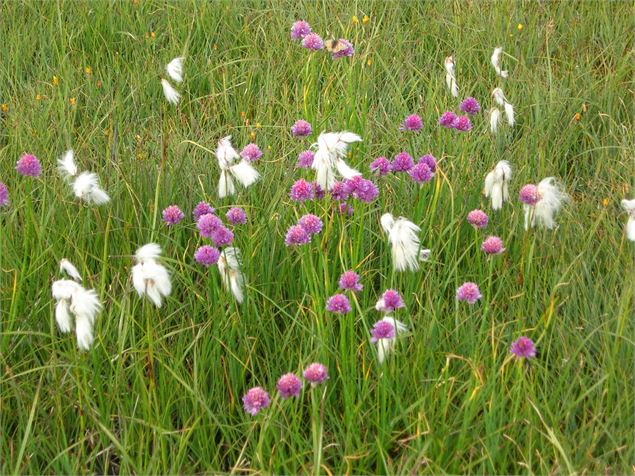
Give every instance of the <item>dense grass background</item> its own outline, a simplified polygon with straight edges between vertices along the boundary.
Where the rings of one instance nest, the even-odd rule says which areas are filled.
[[[4,2],[2,3],[0,101],[8,106],[0,120],[0,179],[10,187],[12,205],[0,211],[0,473],[184,473],[221,471],[295,473],[314,471],[314,455],[321,451],[323,473],[626,473],[633,461],[633,254],[624,236],[620,199],[631,197],[633,184],[632,7],[628,2],[197,2]],[[349,162],[367,173],[372,158],[405,150],[417,156],[430,152],[441,161],[437,178],[421,189],[396,176],[380,180],[381,198],[344,221],[327,200],[298,207],[287,198],[293,180],[310,174],[294,169],[297,154],[316,139],[292,139],[288,128],[298,117],[310,120],[316,131],[350,129],[365,139],[354,148]],[[191,258],[200,241],[189,214],[198,200],[209,199],[222,213],[234,204],[246,208],[250,221],[236,233],[249,285],[246,302],[239,308],[221,288],[216,267],[204,272]],[[460,135],[435,126],[441,112],[459,107],[444,87],[443,57],[454,54],[461,94],[475,96],[488,110],[490,90],[501,83],[488,63],[493,47],[505,46],[504,64],[511,77],[501,85],[517,111],[518,125],[492,137],[484,114],[477,117],[472,133]],[[105,302],[91,352],[78,352],[73,336],[61,335],[55,326],[50,286],[62,256],[72,260]],[[469,209],[489,206],[481,194],[484,175],[503,157],[514,165],[513,202],[492,217],[487,233],[502,235],[508,252],[488,263],[478,248],[483,238],[464,221]],[[266,155],[257,166],[264,179],[232,199],[216,199],[217,164],[209,152],[220,137],[231,134],[237,147],[247,143],[252,132]],[[393,275],[378,217],[387,210],[421,224],[423,244],[433,250],[433,260],[418,273]],[[129,279],[133,250],[152,239],[162,245],[174,278],[174,293],[159,312],[136,297]],[[292,401],[275,401],[254,419],[243,412],[240,398],[251,385],[262,385],[273,393],[276,378],[318,359],[329,366],[329,383]],[[554,231],[523,231],[519,187],[551,175],[560,176],[573,198]],[[388,286],[400,290],[408,307],[396,315],[413,329],[386,365],[379,368],[367,331],[379,317],[372,305]],[[54,168],[57,157],[72,146],[82,167],[97,171],[113,199],[111,206],[96,209],[77,204]],[[310,54],[289,40],[289,26],[298,17],[308,20],[315,31],[352,39],[356,56],[335,62],[325,54]],[[365,286],[351,314],[341,318],[325,314],[325,300],[336,291],[338,275],[349,267],[360,272]],[[306,208],[327,220],[328,229],[304,251],[284,247],[284,232]],[[182,101],[176,109],[165,104],[158,79],[166,62],[183,52],[187,57]],[[528,368],[510,358],[508,345],[522,333],[537,342],[538,356]],[[18,177],[14,163],[24,151],[38,155],[45,169],[40,180]],[[455,303],[455,288],[467,279],[480,283],[485,298],[473,308]],[[156,216],[175,202],[189,217],[169,231]],[[397,125],[409,113],[421,114],[426,125],[419,135],[403,135]],[[313,445],[310,398],[320,399],[321,447]],[[154,372],[149,370],[146,319],[153,320]]]

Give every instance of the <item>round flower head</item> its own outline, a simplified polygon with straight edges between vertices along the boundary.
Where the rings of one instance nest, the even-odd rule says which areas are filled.
[[[427,165],[433,173],[436,171],[437,163],[436,158],[429,154],[427,154],[421,157],[420,156],[418,163],[423,163]]]
[[[17,162],[15,167],[17,172],[23,176],[34,177],[39,177],[41,173],[41,165],[38,159],[34,155],[28,154],[24,154]]]
[[[280,377],[277,383],[276,387],[282,399],[286,399],[295,396],[295,397],[299,396],[302,388],[302,383],[296,375],[292,373],[287,373]]]
[[[339,280],[339,285],[340,289],[345,290],[349,290],[354,292],[358,292],[363,289],[363,285],[359,283],[359,277],[353,270],[349,270],[344,272],[341,276]]]
[[[324,45],[322,38],[318,35],[314,33],[308,33],[302,40],[302,47],[309,50],[315,51],[323,49]]]
[[[461,111],[468,114],[473,115],[477,114],[480,110],[480,105],[476,99],[472,97],[467,97],[469,98],[464,99],[460,106]]]
[[[467,218],[468,223],[476,228],[481,229],[485,228],[488,223],[488,217],[486,213],[479,209],[477,209],[468,213]]]
[[[453,127],[454,122],[457,116],[452,112],[450,111],[446,111],[440,116],[439,120],[439,124],[443,127],[449,128]]]
[[[301,120],[297,120],[291,128],[292,135],[296,137],[304,137],[310,135],[312,132],[312,128],[310,123],[304,120],[300,119]]]
[[[505,251],[502,239],[496,236],[488,236],[484,241],[481,246],[482,251],[489,255],[494,255],[499,254]]]
[[[292,225],[288,230],[285,239],[285,246],[302,245],[306,244],[310,242],[310,236],[304,228],[300,225]]]
[[[418,131],[422,129],[423,125],[422,119],[419,115],[413,114],[406,117],[403,122],[400,130],[405,131]]]
[[[300,218],[298,223],[307,233],[311,235],[319,233],[323,229],[323,224],[319,217],[313,214],[306,214]]]
[[[314,199],[314,193],[313,184],[303,179],[298,179],[292,186],[290,192],[290,198],[297,202],[302,202],[308,200]]]
[[[341,314],[345,314],[351,311],[351,307],[348,298],[343,294],[335,294],[328,299],[326,306],[326,310],[330,312]]]
[[[350,190],[344,182],[335,182],[332,187],[330,191],[331,196],[334,200],[341,201],[347,200],[350,194]]]
[[[524,358],[528,359],[536,356],[536,352],[535,345],[531,339],[524,336],[522,336],[512,343],[510,350],[513,355],[518,359]]]
[[[532,205],[530,206],[536,205],[540,198],[540,194],[539,194],[537,186],[533,184],[527,184],[521,188],[519,194],[519,198],[521,202],[527,205]]]
[[[344,39],[338,39],[338,51],[332,52],[332,59],[338,59],[344,57],[349,57],[353,56],[354,52],[354,48],[352,44],[348,41]],[[342,45],[340,50],[340,45]]]
[[[413,167],[414,163],[413,159],[407,152],[401,152],[395,156],[391,164],[391,170],[394,172],[407,172]]]
[[[380,176],[383,176],[389,173],[390,169],[390,162],[387,158],[382,156],[375,159],[370,165],[370,170]]]
[[[312,387],[322,383],[328,379],[328,372],[327,368],[323,365],[319,363],[313,363],[307,366],[303,374],[304,378],[312,384]]]
[[[210,237],[215,246],[219,247],[228,246],[232,244],[234,237],[233,232],[224,226],[220,226],[213,230]]]
[[[251,415],[254,416],[259,413],[261,409],[265,408],[269,405],[270,401],[269,395],[263,388],[259,387],[254,387],[249,390],[243,397],[243,402],[245,411]]]
[[[395,329],[393,325],[389,322],[381,320],[374,324],[373,328],[371,331],[371,342],[374,343],[381,339],[391,339],[395,338]]]
[[[220,256],[220,253],[218,249],[214,247],[208,245],[204,245],[197,249],[194,255],[195,260],[199,263],[207,267],[211,265],[216,264]]]
[[[360,176],[355,176],[354,178],[345,180],[344,185],[351,196],[364,202],[369,203],[375,200],[379,194],[379,190],[373,182]]]
[[[215,214],[215,210],[209,203],[202,201],[197,204],[192,213],[194,220],[198,221],[201,216],[208,214]]]
[[[226,213],[226,217],[229,223],[235,225],[242,224],[246,223],[247,219],[246,214],[242,208],[238,207],[233,207]]]
[[[6,206],[9,202],[9,196],[8,189],[4,183],[0,181],[0,208]]]
[[[305,150],[298,155],[298,159],[296,167],[298,168],[307,169],[311,168],[314,158],[314,153],[310,150]]]
[[[179,207],[175,205],[171,205],[163,210],[162,214],[163,220],[167,226],[171,226],[177,224],[184,218],[184,214]]]
[[[291,28],[291,39],[295,40],[299,40],[303,38],[307,35],[311,33],[311,27],[306,21],[300,20],[295,22],[294,22]]]
[[[384,292],[382,296],[376,304],[376,310],[383,312],[391,312],[397,309],[405,307],[403,300],[399,293],[395,290],[389,289]]]
[[[256,161],[261,158],[263,154],[259,147],[254,143],[250,143],[244,147],[240,153],[240,156],[244,159],[251,162]]]
[[[480,299],[482,296],[478,287],[478,285],[472,282],[466,282],[457,289],[457,300],[466,302],[469,304],[473,304]]]
[[[408,172],[413,181],[420,184],[425,183],[430,181],[434,175],[428,165],[424,163],[420,162],[412,167]]]
[[[453,128],[460,131],[465,132],[466,132],[472,129],[472,125],[470,120],[468,116],[457,116],[452,125]]]
[[[200,216],[197,222],[197,227],[201,235],[206,238],[211,238],[214,231],[220,227],[222,227],[222,221],[215,215],[211,213]]]
[[[338,207],[338,212],[339,210],[340,215],[352,216],[354,213],[354,208],[346,203],[340,203]]]

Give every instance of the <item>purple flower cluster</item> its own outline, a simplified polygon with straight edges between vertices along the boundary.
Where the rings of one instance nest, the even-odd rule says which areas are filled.
[[[475,303],[482,297],[478,285],[472,282],[466,282],[457,289],[457,299],[460,301],[466,302],[471,305]]]
[[[376,310],[387,313],[394,311],[401,308],[406,307],[401,296],[396,290],[392,289],[387,289],[383,294],[376,304]]]
[[[261,158],[263,154],[259,147],[254,143],[250,143],[244,147],[240,153],[241,157],[246,160],[252,162],[256,161]]]
[[[6,206],[9,202],[9,194],[8,189],[4,183],[0,181],[0,208]]]
[[[326,309],[327,311],[339,314],[345,314],[351,311],[351,306],[349,301],[345,294],[336,294],[327,299]]]
[[[476,99],[472,97],[466,97],[459,106],[461,111],[470,115],[476,115],[480,110],[480,105]]]
[[[368,203],[372,202],[377,198],[379,191],[376,185],[371,180],[365,179],[361,176],[356,176],[350,179],[345,179],[343,183],[347,196]]]
[[[247,220],[247,217],[245,212],[242,208],[238,207],[233,207],[226,213],[226,217],[229,223],[234,225],[245,224]]]
[[[197,227],[199,231],[201,236],[205,238],[211,238],[214,231],[223,225],[221,220],[217,216],[212,213],[208,213],[201,216],[197,221]]]
[[[318,234],[323,228],[323,224],[319,217],[313,214],[306,214],[300,218],[298,224],[310,235]]]
[[[312,127],[310,123],[302,119],[295,122],[291,128],[291,132],[293,136],[298,137],[304,137],[308,136],[312,134]]]
[[[303,374],[304,378],[311,383],[312,387],[322,383],[328,379],[328,371],[326,367],[322,364],[318,363],[313,363],[307,366]]]
[[[291,373],[287,373],[280,377],[276,385],[276,387],[281,396],[282,399],[287,399],[294,396],[298,397],[302,388],[302,382],[295,374]]]
[[[20,175],[28,177],[39,177],[42,171],[40,162],[35,155],[29,154],[25,154],[16,162],[16,170]]]
[[[303,20],[299,20],[292,23],[290,34],[292,40],[299,40],[302,47],[311,51],[318,51],[324,49],[325,45],[331,54],[333,60],[341,58],[354,56],[354,47],[347,39],[332,40],[332,42],[325,42],[320,35],[312,31],[309,23]]]
[[[296,40],[301,40],[306,36],[311,33],[311,28],[307,21],[300,20],[295,22],[294,22],[291,28],[291,39]]]
[[[162,217],[164,222],[167,226],[172,226],[179,223],[184,218],[184,214],[181,210],[177,205],[171,205],[164,209],[162,213]]]
[[[313,51],[317,51],[324,48],[324,42],[318,34],[314,33],[310,33],[303,37],[301,44],[303,48]]]
[[[290,192],[290,198],[297,202],[301,202],[315,198],[315,193],[313,184],[303,179],[298,179],[292,186]]]
[[[395,328],[393,324],[387,321],[381,320],[374,324],[373,328],[371,331],[371,342],[374,343],[381,339],[391,339],[395,338]]]
[[[519,198],[521,202],[527,205],[533,206],[537,204],[540,199],[540,194],[536,185],[532,184],[527,184],[522,187],[519,193]]]
[[[220,252],[217,248],[207,245],[203,245],[197,249],[194,255],[195,260],[200,264],[207,267],[217,263],[220,256]]]
[[[473,127],[470,119],[468,115],[459,116],[451,111],[445,111],[440,117],[438,122],[440,126],[464,132],[470,131]],[[471,115],[475,114],[480,110],[480,106],[474,98],[467,98],[460,106],[462,111]]]
[[[535,345],[531,339],[522,335],[520,338],[513,342],[509,351],[518,359],[526,358],[525,359],[533,358],[536,356],[536,352]]]
[[[433,178],[434,174],[433,172],[427,164],[423,162],[419,162],[411,168],[408,172],[411,178],[417,183],[422,184],[428,182]]]
[[[340,38],[337,42],[337,49],[334,51],[332,51],[332,59],[337,59],[345,57],[349,57],[353,56],[354,52],[354,48],[352,44],[348,40]]]
[[[400,130],[405,131],[417,131],[421,130],[423,126],[423,122],[420,116],[416,114],[411,114],[405,118],[400,129]]]
[[[375,173],[379,176],[383,176],[389,173],[391,168],[391,164],[389,160],[385,157],[382,156],[377,158],[370,164],[370,168],[371,172]]]
[[[201,201],[195,207],[192,214],[195,221],[198,221],[201,216],[208,214],[215,214],[215,209],[209,204],[207,202]]]
[[[481,246],[481,250],[485,253],[489,255],[495,255],[500,254],[505,251],[502,239],[496,236],[488,236],[483,242]]]
[[[298,155],[298,159],[296,167],[298,168],[307,169],[311,168],[313,163],[314,157],[315,154],[310,150],[305,150]]]
[[[395,156],[391,164],[390,168],[392,172],[408,172],[414,165],[414,161],[412,157],[406,152],[402,151]]]
[[[306,214],[299,219],[298,224],[290,227],[287,232],[285,238],[285,246],[302,245],[309,243],[312,235],[317,234],[323,229],[323,223],[318,216],[311,214]]]
[[[345,290],[349,290],[353,292],[359,292],[363,289],[363,285],[359,281],[359,275],[352,270],[348,270],[343,273],[340,277],[339,281],[339,285],[340,289]]]
[[[260,412],[264,408],[268,407],[270,403],[270,398],[268,393],[261,387],[252,387],[243,397],[243,403],[245,411],[250,415],[254,416]]]
[[[479,209],[475,209],[468,213],[467,218],[468,223],[478,229],[482,229],[487,227],[489,219],[486,213]]]

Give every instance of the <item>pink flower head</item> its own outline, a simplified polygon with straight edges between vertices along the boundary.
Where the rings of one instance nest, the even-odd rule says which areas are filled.
[[[439,120],[439,124],[443,127],[449,128],[453,127],[454,122],[457,116],[451,111],[446,111],[440,116]]]
[[[452,125],[453,128],[462,132],[466,132],[472,129],[472,125],[470,120],[468,116],[457,116]]]
[[[405,307],[405,305],[401,296],[397,291],[392,289],[389,289],[384,292],[382,296],[376,304],[376,310],[387,313],[394,311],[397,309]]]
[[[505,251],[502,239],[496,236],[488,236],[484,241],[481,246],[481,250],[489,255],[493,255],[500,254]]]
[[[24,154],[17,162],[15,167],[17,172],[23,176],[32,177],[39,177],[41,173],[41,165],[39,161],[35,155],[28,154]]]
[[[405,131],[418,131],[422,129],[423,125],[422,119],[418,114],[413,114],[406,117],[403,122],[400,130]]]
[[[338,39],[338,51],[332,52],[332,59],[338,59],[344,57],[349,57],[353,56],[354,52],[354,48],[352,44],[348,40],[344,39]],[[339,45],[342,45],[341,49]]]
[[[391,171],[396,172],[407,172],[413,167],[414,163],[413,159],[407,152],[401,152],[395,156],[391,164]]]
[[[199,263],[207,267],[211,265],[216,264],[220,256],[220,253],[218,249],[214,247],[208,245],[204,245],[197,249],[194,255],[195,260]]]
[[[408,172],[413,181],[417,183],[422,184],[428,182],[432,179],[434,175],[429,166],[425,163],[420,162],[412,167]]]
[[[261,387],[252,387],[243,397],[243,402],[245,411],[251,415],[254,416],[260,412],[264,408],[268,407],[270,400],[269,394]]]
[[[418,163],[423,163],[427,165],[433,173],[436,171],[437,163],[436,158],[430,154],[426,154],[419,158]]]
[[[291,28],[291,39],[298,40],[302,39],[306,36],[311,33],[311,27],[306,21],[300,20],[295,22],[294,22]]]
[[[306,214],[300,218],[298,224],[310,235],[316,234],[320,232],[323,228],[323,224],[319,217],[313,214]]]
[[[200,216],[197,222],[197,227],[201,235],[206,238],[211,238],[214,231],[218,228],[223,226],[221,220],[215,215],[211,213]]]
[[[195,221],[198,221],[201,216],[208,214],[215,214],[215,210],[209,203],[202,201],[197,204],[192,213]]]
[[[387,321],[381,320],[374,324],[373,328],[371,331],[371,342],[374,343],[381,339],[395,339],[395,328],[392,323]]]
[[[382,156],[375,159],[370,165],[370,170],[380,176],[383,176],[389,173],[390,169],[390,162],[387,158]]]
[[[345,290],[349,290],[354,292],[358,292],[363,289],[363,285],[359,283],[359,278],[358,274],[351,270],[349,270],[344,272],[341,276],[339,280],[339,285],[340,289]]]
[[[324,45],[322,38],[318,35],[314,33],[308,33],[302,40],[302,47],[309,50],[316,51],[323,49]]]
[[[347,200],[350,194],[350,190],[344,182],[338,182],[340,181],[334,183],[330,191],[331,196],[334,200],[341,201]]]
[[[292,373],[287,373],[280,377],[277,383],[276,387],[282,399],[286,399],[295,396],[295,397],[299,396],[302,388],[302,383],[296,375]]]
[[[9,202],[9,196],[8,189],[4,183],[0,181],[0,208],[6,206]]]
[[[328,379],[328,372],[327,368],[323,365],[319,363],[313,363],[307,366],[303,374],[304,378],[311,383],[312,387],[322,383]]]
[[[482,229],[486,227],[488,223],[488,217],[486,213],[479,209],[476,209],[469,212],[467,216],[467,220],[469,224],[475,227],[475,228]]]
[[[293,136],[298,137],[302,137],[309,136],[312,132],[312,128],[310,123],[304,120],[300,119],[301,120],[297,120],[291,128],[291,132]]]
[[[473,115],[477,114],[480,110],[480,105],[476,99],[472,97],[468,97],[463,100],[460,106],[461,111],[468,114]]]
[[[313,184],[303,179],[298,179],[292,186],[290,192],[290,198],[297,202],[302,202],[308,200],[314,199],[314,193]]]
[[[512,343],[510,350],[513,355],[518,359],[525,358],[527,359],[536,357],[536,352],[535,345],[531,339],[524,336],[522,336]]]
[[[228,246],[232,244],[234,237],[233,232],[224,226],[221,225],[212,231],[211,235],[211,239],[215,246],[219,247]]]
[[[314,158],[314,153],[310,150],[305,150],[298,155],[298,159],[296,167],[298,168],[307,169],[311,168]]]
[[[369,203],[375,200],[379,194],[379,190],[373,182],[360,176],[356,176],[351,179],[347,179],[343,182],[349,195],[356,199]]]
[[[478,285],[472,282],[466,282],[457,289],[457,299],[468,303],[472,305],[482,297]]]
[[[184,218],[184,214],[181,210],[177,205],[171,205],[163,210],[162,215],[163,220],[167,226],[171,226],[177,224]]]
[[[263,154],[258,145],[254,143],[250,143],[244,147],[240,153],[241,157],[246,160],[252,162],[256,161],[261,158]]]
[[[537,186],[533,184],[527,184],[522,187],[519,193],[519,198],[522,203],[533,206],[537,204],[541,197],[540,196]]]
[[[328,299],[326,306],[326,310],[330,312],[341,314],[345,314],[351,311],[351,306],[349,301],[347,297],[343,294],[335,294]]]
[[[226,217],[229,223],[236,225],[241,224],[245,224],[247,220],[246,214],[242,208],[238,207],[233,207],[226,213]]]
[[[292,225],[288,230],[285,239],[285,246],[302,245],[306,244],[310,242],[310,236],[304,228],[300,225]]]

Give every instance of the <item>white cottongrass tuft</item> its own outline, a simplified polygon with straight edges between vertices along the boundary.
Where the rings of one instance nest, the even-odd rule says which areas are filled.
[[[391,213],[385,213],[380,219],[382,227],[388,236],[391,245],[393,266],[396,271],[404,271],[409,269],[416,272],[419,268],[419,262],[428,259],[430,255],[430,250],[424,250],[420,249],[420,241],[417,234],[421,231],[419,227],[404,217],[399,217],[396,221]]]
[[[498,108],[494,107],[493,106],[490,110],[490,129],[492,133],[496,133],[500,122],[501,112]]]
[[[217,264],[223,284],[228,291],[231,291],[237,303],[242,303],[244,298],[243,290],[245,285],[245,280],[240,267],[241,254],[239,249],[234,247],[227,247],[222,251]]]
[[[547,177],[540,182],[537,187],[539,198],[538,202],[533,206],[524,204],[525,231],[537,225],[549,229],[553,229],[556,224],[554,216],[570,198],[563,189],[561,184],[556,181],[555,177]]]
[[[78,169],[74,159],[74,151],[71,149],[65,152],[62,158],[58,159],[58,169],[64,178],[69,179],[77,175]]]
[[[171,104],[176,106],[178,103],[181,97],[180,93],[175,89],[170,84],[166,79],[162,78],[161,83],[163,90],[164,95],[167,101]]]
[[[628,213],[629,217],[626,226],[626,234],[628,239],[635,242],[635,199],[628,200],[624,198],[621,202],[623,209]]]
[[[79,199],[89,204],[100,205],[107,204],[110,200],[109,195],[100,187],[98,176],[94,173],[85,171],[78,175],[78,168],[74,159],[74,152],[72,149],[65,152],[62,158],[58,159],[58,169],[63,177],[70,182],[75,196]]]
[[[395,336],[390,339],[378,339],[375,343],[378,355],[378,363],[382,364],[393,350],[398,338],[402,337],[408,330],[407,326],[403,323],[390,316],[386,316],[380,320],[390,323],[395,328]]]
[[[74,280],[80,282],[82,281],[81,275],[75,266],[67,259],[63,258],[60,262],[60,271],[64,272],[70,276]]]
[[[503,106],[508,124],[513,127],[515,123],[515,118],[513,106],[508,102],[501,88],[497,87],[492,92],[492,96],[494,100],[498,105]]]
[[[493,52],[491,59],[491,63],[495,70],[497,75],[505,79],[508,78],[508,71],[502,70],[500,65],[501,63],[501,56],[503,51],[503,47],[496,47]]]
[[[89,350],[94,340],[93,328],[96,317],[102,309],[102,305],[95,291],[86,289],[76,282],[69,280],[64,279],[53,282],[52,287],[52,295],[56,301],[55,316],[57,325],[62,333],[67,333],[71,331],[72,327],[72,319],[73,315],[75,319],[75,328],[78,347],[82,350]]]
[[[354,133],[345,131],[340,133],[333,132],[320,134],[316,143],[311,146],[317,148],[311,168],[312,167],[316,172],[316,182],[323,190],[330,190],[336,181],[336,172],[345,179],[350,179],[356,176],[361,176],[360,172],[350,167],[343,159],[346,155],[350,144],[362,141],[361,137]]]
[[[149,243],[139,248],[135,254],[135,259],[137,263],[132,269],[132,279],[134,287],[140,297],[146,296],[159,309],[162,305],[162,299],[170,294],[172,289],[169,273],[165,267],[157,262],[162,250],[159,245],[154,243]]]
[[[445,60],[446,80],[446,84],[451,93],[452,97],[458,97],[458,88],[456,80],[455,71],[455,67],[452,55],[445,58]]]
[[[218,187],[218,192],[219,198],[234,195],[236,191],[234,179],[238,181],[243,187],[248,187],[257,181],[260,177],[258,171],[247,161],[242,159],[231,143],[231,136],[226,136],[219,141],[215,153],[221,170]],[[238,159],[239,163],[235,163]]]
[[[493,210],[497,210],[501,209],[504,202],[509,200],[509,193],[508,186],[512,176],[512,170],[509,162],[505,160],[501,160],[496,165],[494,169],[488,173],[485,179],[484,190],[485,197],[491,197],[491,202]]]
[[[167,73],[171,79],[178,83],[181,83],[183,79],[183,67],[184,57],[176,57],[167,64],[165,68]]]

